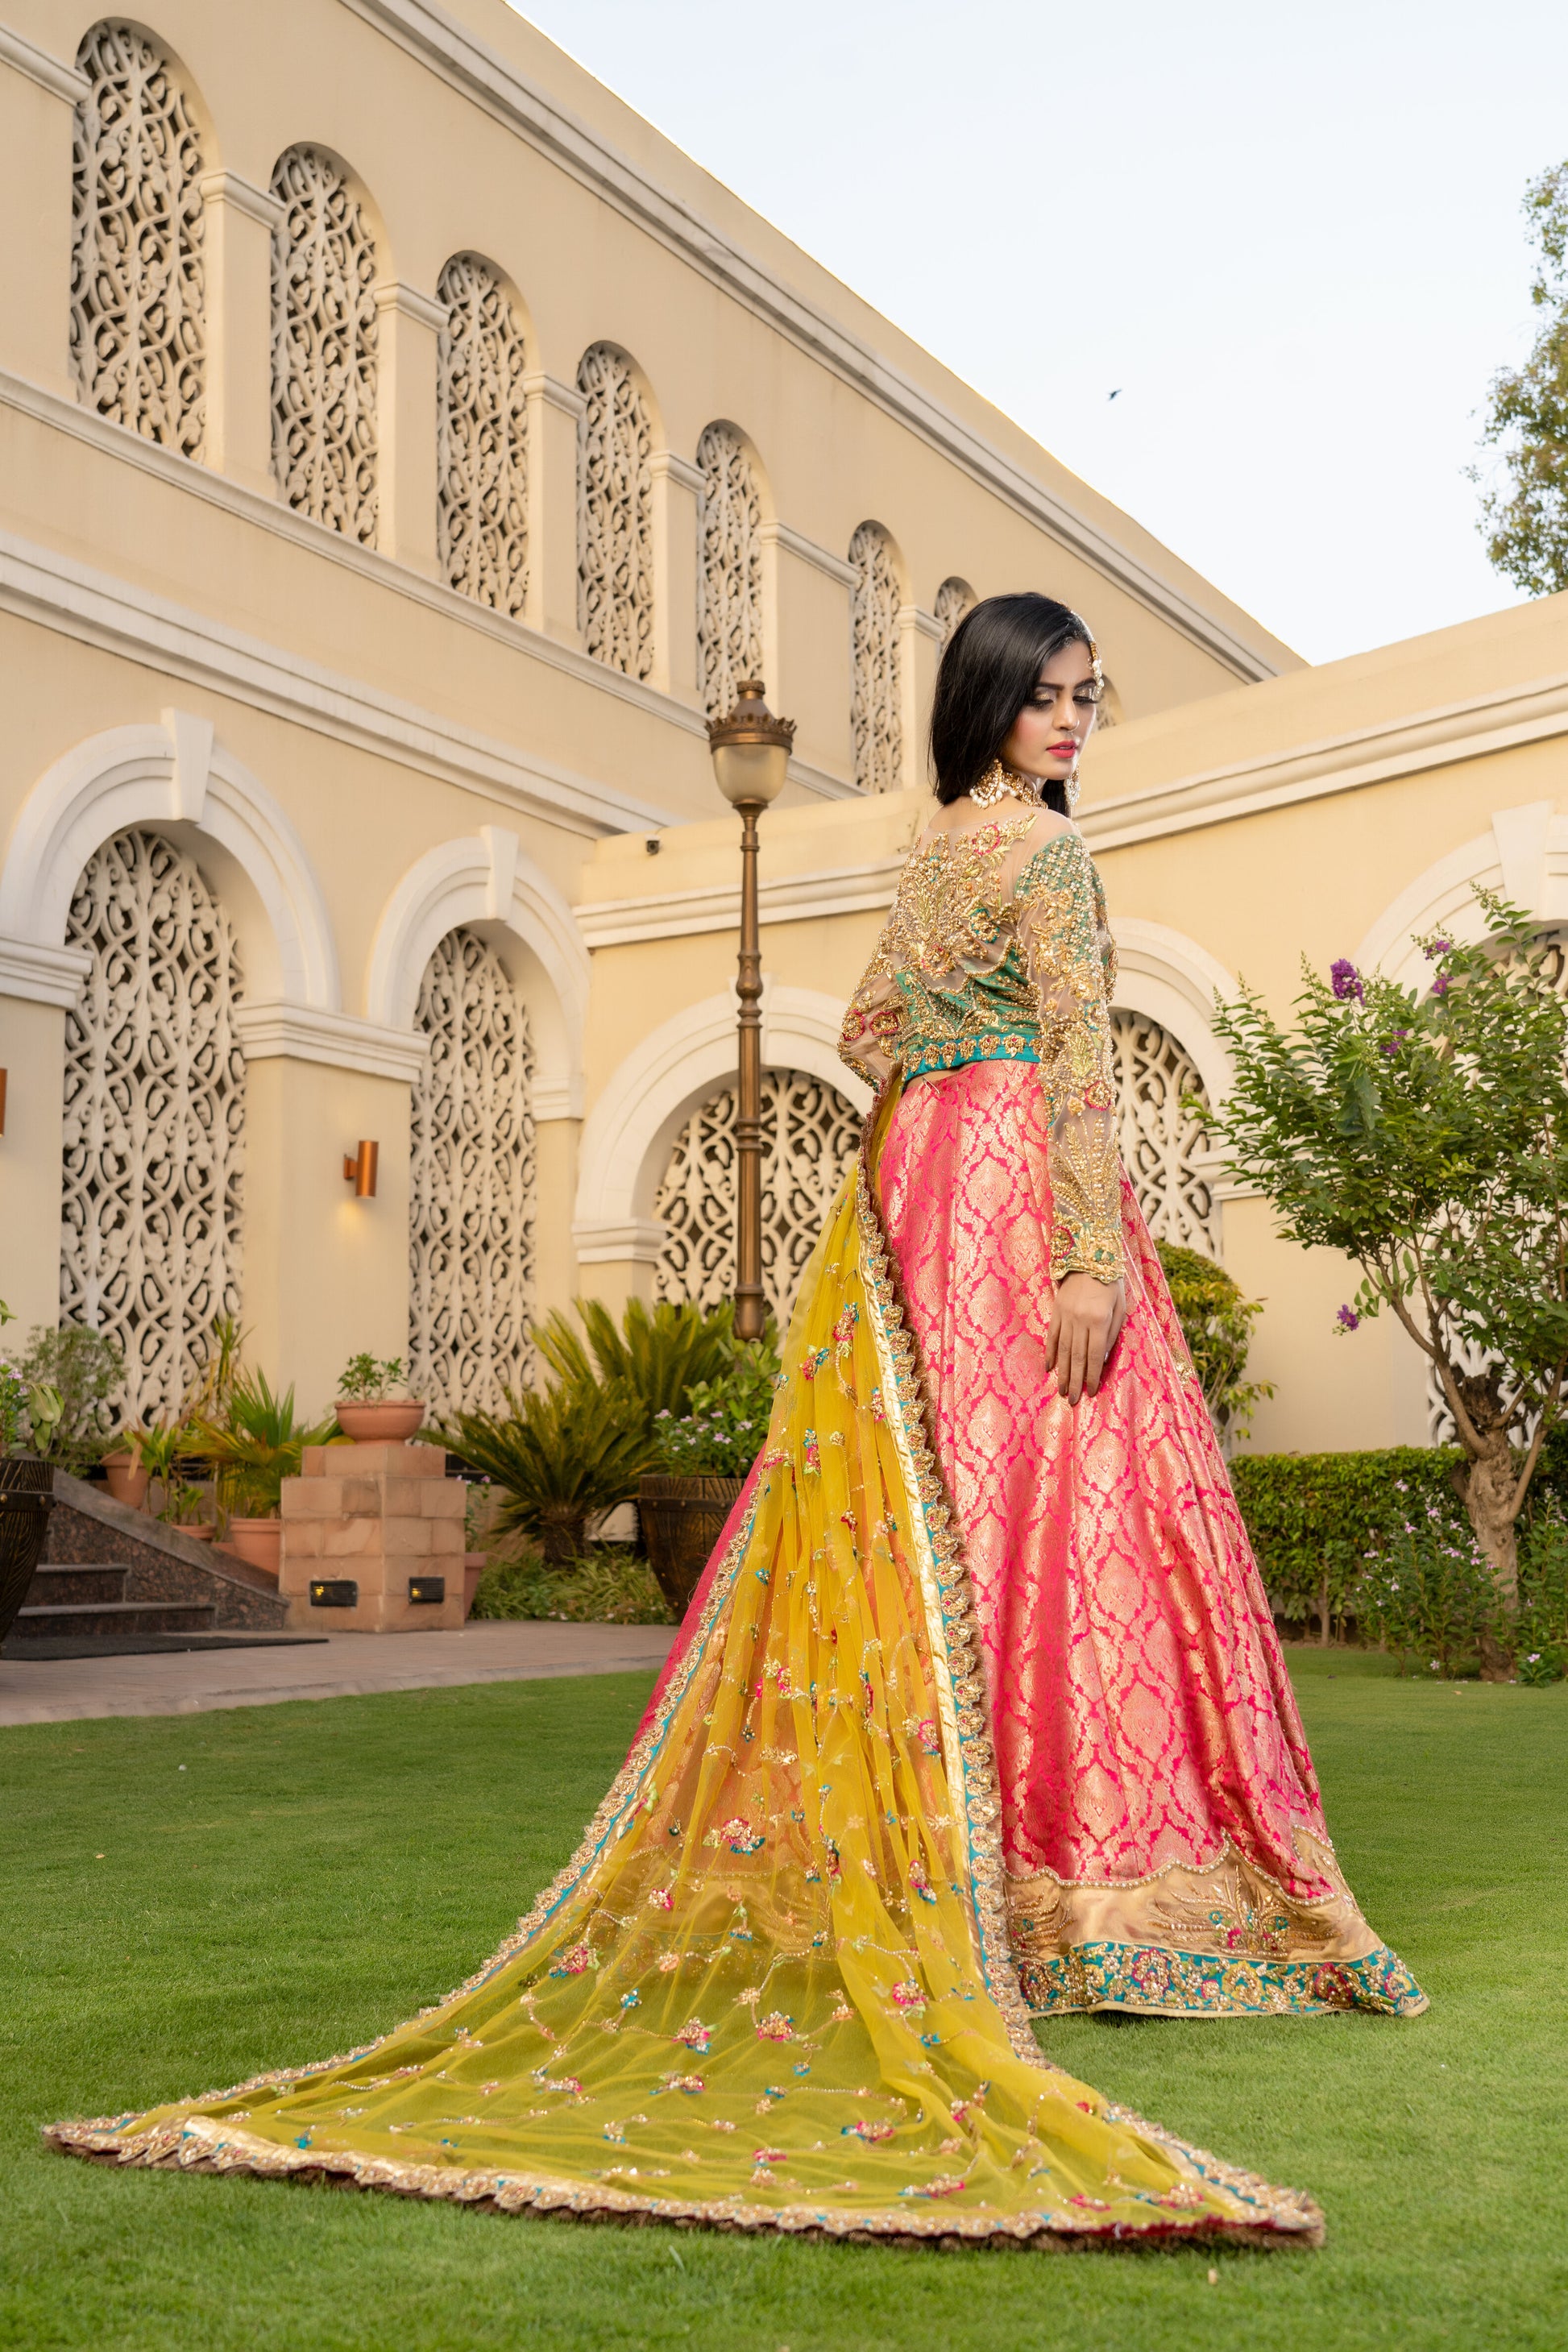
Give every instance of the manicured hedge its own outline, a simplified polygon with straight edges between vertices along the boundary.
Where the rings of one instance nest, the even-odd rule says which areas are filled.
[[[1349,1544],[1363,1557],[1377,1529],[1386,1526],[1396,1503],[1405,1505],[1397,1482],[1404,1481],[1409,1505],[1436,1503],[1444,1517],[1463,1521],[1463,1511],[1449,1475],[1461,1457],[1458,1447],[1398,1447],[1374,1451],[1304,1454],[1237,1454],[1229,1465],[1233,1486],[1268,1590],[1293,1601],[1316,1589],[1325,1551],[1331,1545]]]

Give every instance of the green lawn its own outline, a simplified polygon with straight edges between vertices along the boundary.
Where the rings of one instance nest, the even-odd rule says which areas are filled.
[[[1321,2253],[903,2252],[488,2216],[379,2197],[242,2180],[109,2172],[43,2152],[37,2126],[52,2116],[148,2104],[347,2047],[447,1990],[487,1952],[565,1856],[619,1758],[647,1688],[643,1676],[508,1685],[205,1715],[0,1730],[0,2345],[300,2351],[686,2345],[725,2352],[941,2352],[948,2346],[1146,2352],[1200,2344],[1250,2352],[1330,2352],[1356,2346],[1561,2347],[1568,2335],[1568,2168],[1563,2118],[1568,2030],[1568,1692],[1393,1680],[1376,1659],[1291,1653],[1341,1852],[1372,1918],[1417,1970],[1435,2004],[1421,2021],[1068,2021],[1047,2030],[1053,2057],[1189,2137],[1320,2198],[1331,2235]]]

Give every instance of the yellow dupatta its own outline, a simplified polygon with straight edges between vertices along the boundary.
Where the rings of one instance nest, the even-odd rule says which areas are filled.
[[[573,1860],[495,1956],[455,1994],[359,2053],[139,2115],[50,2128],[61,2149],[128,2163],[251,2173],[347,2176],[361,2186],[520,2210],[611,2213],[847,2237],[1009,2239],[1205,2232],[1317,2242],[1322,2224],[1312,2202],[1191,2148],[1046,2063],[1032,2034],[1005,1943],[996,1794],[969,1597],[954,1524],[928,1448],[914,1354],[898,1307],[876,1203],[875,1167],[897,1087],[886,1089],[801,1285],[766,1445],[658,1702]]]

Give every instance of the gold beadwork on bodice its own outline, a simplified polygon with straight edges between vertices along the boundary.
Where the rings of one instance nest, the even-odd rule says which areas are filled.
[[[954,835],[937,834],[918,845],[906,863],[882,937],[847,1013],[839,1050],[851,1067],[878,1084],[897,1066],[908,1084],[981,1060],[1037,1063],[1052,1129],[1053,1274],[1084,1271],[1108,1282],[1121,1273],[1121,1194],[1109,1003],[1116,966],[1099,877],[1076,829],[1053,830],[1031,857],[1020,855],[1041,819],[1033,809]]]

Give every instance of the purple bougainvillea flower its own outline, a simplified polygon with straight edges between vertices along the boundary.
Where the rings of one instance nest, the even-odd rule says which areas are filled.
[[[1359,1327],[1360,1318],[1348,1304],[1341,1306],[1337,1312],[1336,1320],[1339,1326],[1346,1331],[1352,1331]]]
[[[1359,1002],[1364,1002],[1363,985],[1353,963],[1342,957],[1332,963],[1330,976],[1334,997],[1342,1001],[1352,998]]]
[[[1432,985],[1432,993],[1439,998],[1447,994],[1450,982],[1448,974],[1439,974],[1435,979]]]

